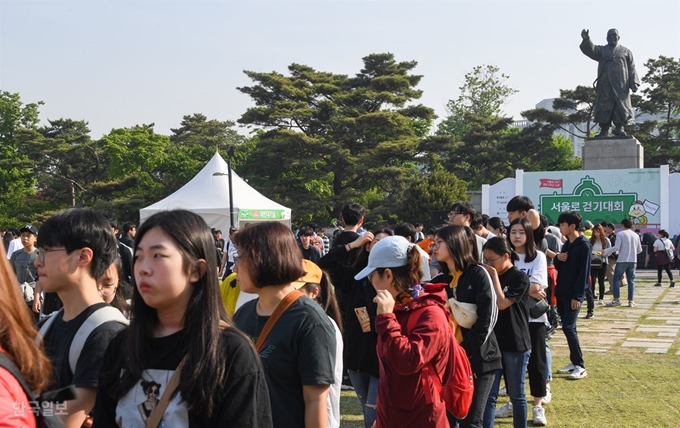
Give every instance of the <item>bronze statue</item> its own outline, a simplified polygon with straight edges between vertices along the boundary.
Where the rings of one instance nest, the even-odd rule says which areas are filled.
[[[617,136],[626,136],[623,126],[634,118],[634,113],[631,103],[629,91],[636,92],[640,84],[638,76],[636,72],[632,54],[630,50],[618,44],[619,34],[616,29],[610,29],[607,34],[607,45],[601,46],[594,45],[590,39],[588,30],[584,29],[581,34],[583,40],[580,46],[581,51],[590,58],[598,62],[598,76],[596,80],[596,89],[597,95],[594,110],[594,121],[600,124],[601,131],[595,138],[607,137],[612,121],[615,127],[612,133]]]

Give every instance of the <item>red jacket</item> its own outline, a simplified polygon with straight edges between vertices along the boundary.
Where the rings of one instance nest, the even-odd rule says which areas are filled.
[[[432,379],[423,373],[423,368],[430,363],[435,367],[440,379],[444,378],[451,348],[452,332],[449,326],[445,307],[446,299],[445,284],[426,284],[424,290],[418,298],[407,304],[396,304],[393,312],[376,316],[376,329],[378,333],[377,351],[380,367],[380,377],[377,401],[376,428],[430,428],[448,428],[445,404],[441,398],[439,390],[435,391]],[[412,316],[418,319],[412,331],[407,332],[407,321]],[[431,392],[427,395],[424,388],[428,388]],[[427,401],[426,395],[433,399]]]

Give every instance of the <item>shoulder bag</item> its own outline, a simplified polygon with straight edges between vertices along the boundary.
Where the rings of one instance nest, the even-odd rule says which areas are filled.
[[[548,302],[544,299],[537,300],[529,295],[530,302],[529,300],[529,313],[530,317],[535,319],[538,318],[547,312],[550,308]]]
[[[304,295],[296,289],[283,298],[267,321],[256,342],[255,347],[257,352],[259,353],[265,342],[267,337],[278,320],[294,302]]]

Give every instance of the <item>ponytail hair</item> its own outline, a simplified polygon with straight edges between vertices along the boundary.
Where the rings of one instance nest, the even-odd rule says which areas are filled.
[[[309,282],[304,284],[302,288],[309,293],[311,293],[318,288],[319,292],[316,297],[315,300],[322,308],[327,315],[333,320],[340,330],[341,334],[343,332],[342,325],[342,316],[337,301],[333,286],[329,276],[326,272],[322,270],[322,276],[319,284]]]
[[[500,256],[507,254],[510,256],[510,259],[513,264],[520,259],[517,254],[512,248],[510,244],[506,238],[500,237],[494,237],[487,241],[482,250],[488,250]]]
[[[417,249],[415,244],[410,244],[407,253],[407,261],[406,265],[394,268],[390,268],[394,278],[394,287],[398,292],[402,292],[421,282],[422,275],[421,268],[421,258],[420,253]],[[376,268],[377,273],[382,277],[386,268]]]

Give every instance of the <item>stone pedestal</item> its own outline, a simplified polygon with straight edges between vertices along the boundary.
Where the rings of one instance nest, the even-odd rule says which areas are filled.
[[[632,137],[609,137],[605,138],[595,138],[585,139],[582,151],[582,170],[625,169],[644,168],[644,151],[642,146],[636,138]]]

